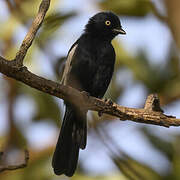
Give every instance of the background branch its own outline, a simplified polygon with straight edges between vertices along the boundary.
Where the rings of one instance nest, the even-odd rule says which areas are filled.
[[[8,170],[14,170],[26,167],[28,164],[29,157],[29,153],[26,149],[24,152],[24,162],[20,164],[14,165],[0,166],[0,172],[2,172]],[[4,154],[2,153],[0,155],[1,156]]]

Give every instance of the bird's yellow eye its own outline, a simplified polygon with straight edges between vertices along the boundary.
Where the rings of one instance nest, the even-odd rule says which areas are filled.
[[[112,24],[111,23],[108,19],[106,22],[105,20],[105,24],[108,26]]]

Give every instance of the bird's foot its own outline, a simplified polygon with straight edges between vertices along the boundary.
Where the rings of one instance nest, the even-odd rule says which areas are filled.
[[[110,99],[105,98],[102,100],[110,106],[113,106],[113,101]],[[103,111],[98,111],[99,118],[100,117],[103,115]]]
[[[107,98],[103,98],[103,101],[106,102],[109,100]]]
[[[104,101],[106,103],[111,106],[113,105],[113,101],[110,99],[105,98]]]

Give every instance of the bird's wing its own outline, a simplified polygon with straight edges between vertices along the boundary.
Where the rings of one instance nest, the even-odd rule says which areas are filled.
[[[72,46],[68,53],[67,60],[66,61],[64,70],[61,82],[62,84],[67,85],[67,81],[69,74],[70,71],[72,67],[72,62],[75,51],[78,45],[78,44],[76,41]]]

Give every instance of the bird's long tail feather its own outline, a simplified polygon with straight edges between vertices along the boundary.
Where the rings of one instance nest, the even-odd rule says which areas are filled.
[[[79,148],[84,149],[86,145],[87,131],[86,113],[85,112],[80,114],[75,111],[71,106],[66,106],[66,109],[64,117],[63,122],[58,140],[55,151],[53,156],[52,165],[54,169],[55,174],[58,175],[64,174],[67,176],[72,176],[74,173],[77,165],[79,153]]]

